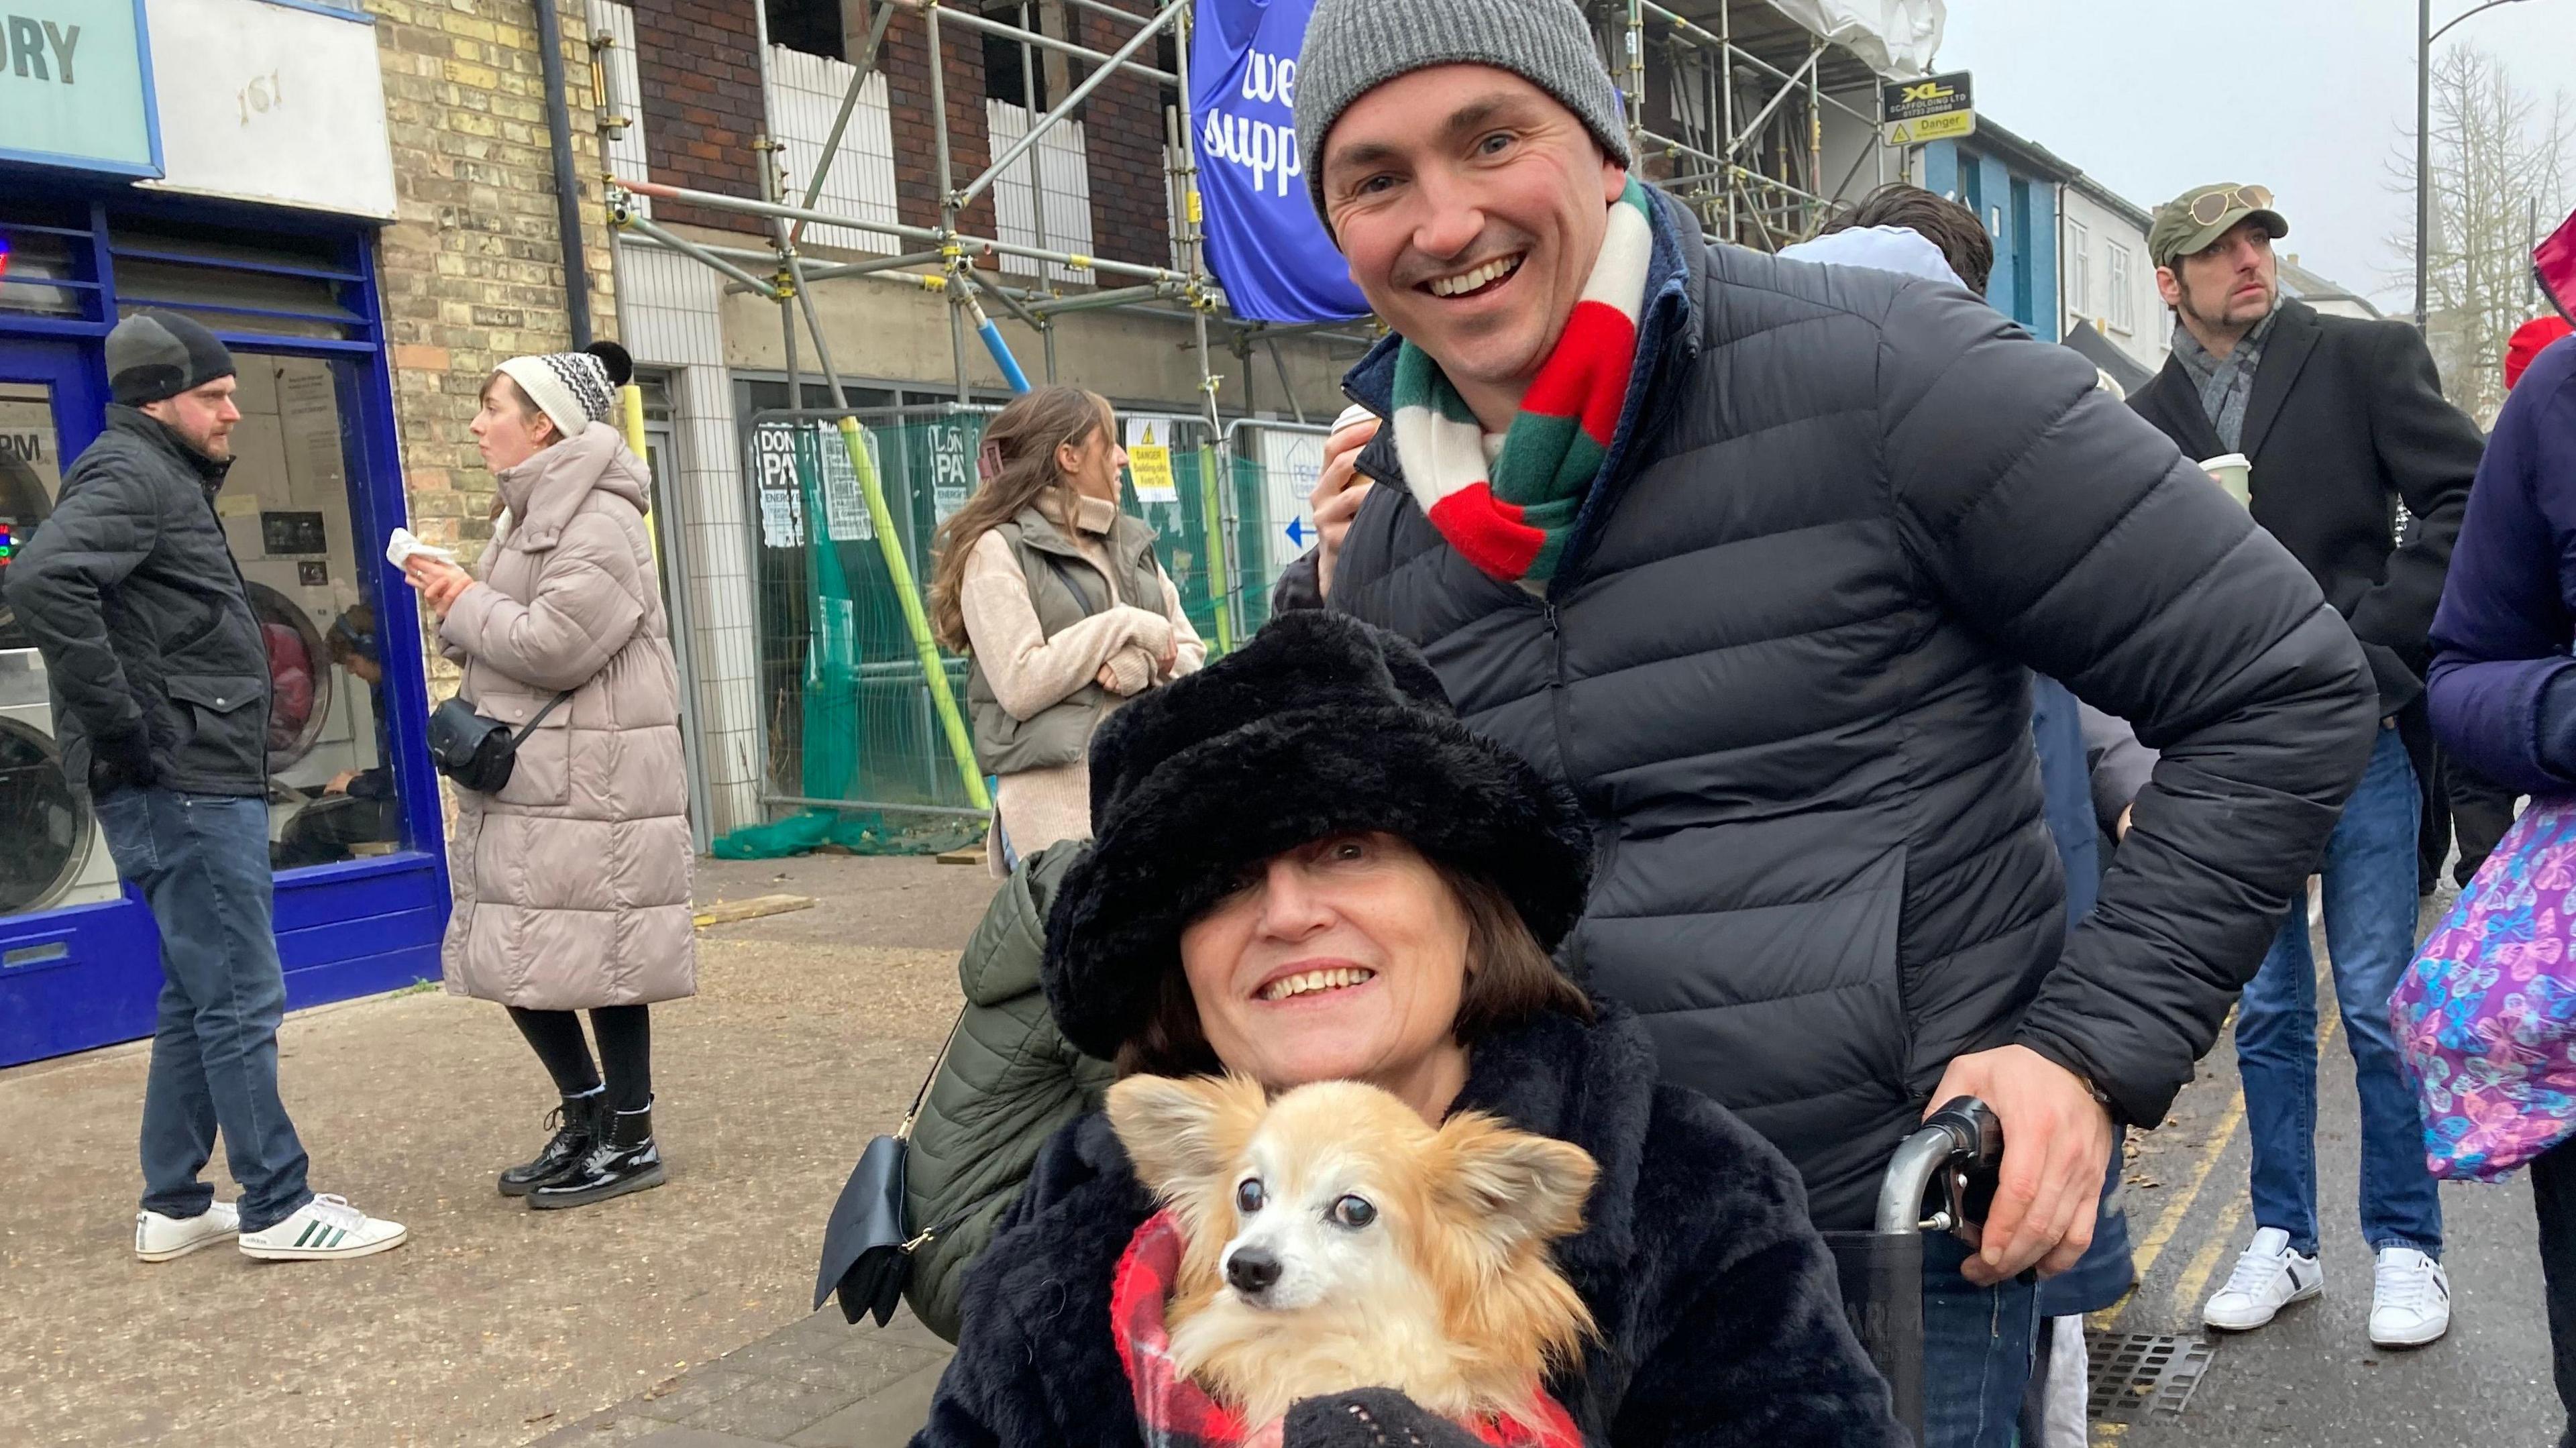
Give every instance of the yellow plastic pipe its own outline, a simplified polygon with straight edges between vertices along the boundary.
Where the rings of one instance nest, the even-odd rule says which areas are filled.
[[[1231,653],[1230,595],[1227,586],[1227,562],[1228,550],[1220,508],[1221,488],[1217,473],[1217,455],[1213,448],[1203,445],[1198,449],[1202,476],[1202,507],[1210,554],[1208,565],[1216,641],[1216,655]]]
[[[854,472],[860,483],[878,544],[913,641],[935,709],[974,808],[991,811],[992,802],[976,759],[967,727],[953,694],[876,472],[855,419],[844,417],[836,422]]]
[[[647,441],[645,429],[642,393],[640,387],[630,383],[619,388],[619,406],[620,426],[628,445],[639,460],[647,458]]]
[[[619,425],[628,446],[637,458],[647,462],[649,467],[641,388],[631,383],[618,388],[618,411]],[[657,568],[660,563],[660,529],[656,519],[656,525],[646,528],[648,540]]]

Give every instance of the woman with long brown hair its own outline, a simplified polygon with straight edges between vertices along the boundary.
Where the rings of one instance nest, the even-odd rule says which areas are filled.
[[[1017,398],[986,424],[979,456],[980,488],[940,529],[929,603],[939,641],[970,656],[968,706],[978,764],[998,780],[996,819],[986,852],[997,873],[1051,843],[1089,835],[1088,747],[1093,730],[1121,701],[1200,666],[1205,652],[1154,553],[1152,532],[1118,510],[1119,474],[1127,459],[1107,400],[1083,389],[1049,385]]]

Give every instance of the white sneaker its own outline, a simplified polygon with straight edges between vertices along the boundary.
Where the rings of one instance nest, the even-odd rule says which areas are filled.
[[[263,1230],[240,1235],[239,1248],[245,1256],[267,1260],[333,1260],[368,1256],[398,1247],[407,1239],[407,1230],[399,1223],[370,1218],[337,1195],[317,1195],[288,1217]]]
[[[2446,1335],[2450,1317],[2450,1295],[2446,1271],[2420,1250],[2392,1246],[2378,1252],[2369,1335],[2372,1344],[2388,1348],[2422,1347]]]
[[[2204,1323],[2211,1328],[2230,1331],[2249,1331],[2269,1324],[2284,1305],[2316,1296],[2322,1289],[2322,1269],[2316,1257],[2292,1252],[2286,1230],[2262,1227],[2239,1259],[2226,1284],[2210,1298],[2204,1309]]]
[[[155,1263],[175,1259],[215,1243],[239,1236],[238,1210],[234,1205],[213,1201],[205,1212],[192,1218],[173,1218],[148,1209],[138,1211],[135,1229],[135,1254],[142,1262]]]

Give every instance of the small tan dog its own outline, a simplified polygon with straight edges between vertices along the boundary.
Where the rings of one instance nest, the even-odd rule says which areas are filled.
[[[1144,1076],[1122,1080],[1108,1093],[1108,1115],[1144,1183],[1173,1211],[1187,1245],[1166,1315],[1175,1367],[1250,1425],[1274,1424],[1296,1401],[1366,1387],[1396,1388],[1429,1411],[1464,1423],[1491,1418],[1537,1430],[1545,1370],[1574,1361],[1593,1324],[1587,1308],[1553,1262],[1549,1243],[1576,1231],[1597,1166],[1581,1148],[1462,1113],[1435,1129],[1394,1095],[1353,1081],[1312,1084],[1271,1099],[1247,1077],[1178,1079]]]

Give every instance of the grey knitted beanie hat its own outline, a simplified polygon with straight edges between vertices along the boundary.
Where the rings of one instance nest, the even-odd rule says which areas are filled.
[[[166,311],[142,311],[123,319],[112,329],[104,348],[114,402],[137,407],[172,398],[237,372],[228,349],[205,326],[186,316]]]
[[[1375,87],[1417,70],[1451,64],[1480,64],[1516,74],[1550,94],[1575,114],[1612,159],[1624,166],[1634,164],[1615,88],[1576,0],[1319,0],[1307,29],[1297,66],[1294,108],[1299,156],[1315,211],[1323,216],[1323,142],[1344,110]]]

